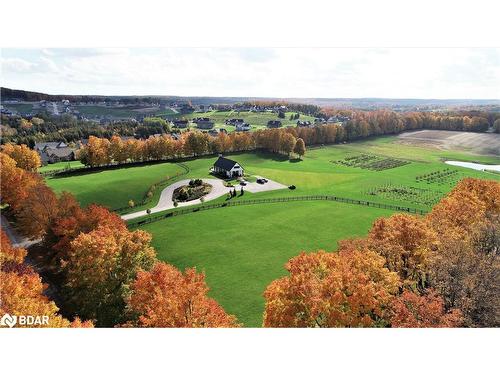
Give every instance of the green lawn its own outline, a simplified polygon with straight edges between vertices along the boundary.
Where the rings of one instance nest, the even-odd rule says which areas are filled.
[[[47,184],[57,192],[68,191],[74,194],[80,203],[85,206],[91,203],[98,203],[113,209],[127,206],[130,199],[137,203],[141,201],[148,190],[149,186],[168,176],[173,176],[183,171],[183,169],[176,165],[171,163],[158,164],[138,167],[124,167],[120,169],[116,169],[93,172],[83,172],[79,174],[66,176],[55,176],[46,178]]]
[[[212,296],[247,326],[260,326],[263,309],[262,293],[269,282],[284,274],[283,266],[288,259],[302,251],[311,251],[319,249],[334,250],[339,239],[365,234],[376,217],[391,215],[391,211],[355,205],[322,201],[302,201],[221,208],[174,217],[140,227],[153,234],[153,243],[159,258],[182,268],[194,266],[206,273]],[[244,153],[228,156],[240,162],[249,175],[261,175],[287,185],[296,184],[296,190],[285,189],[255,194],[248,193],[234,199],[239,200],[256,198],[327,194],[350,198],[430,210],[434,203],[452,189],[461,178],[470,177],[500,180],[500,175],[445,165],[443,160],[460,160],[500,164],[500,158],[453,151],[445,151],[395,144],[395,137],[381,137],[360,142],[309,149],[301,162],[277,155],[261,153]],[[164,163],[155,165],[132,167],[64,177],[47,178],[47,183],[57,191],[70,190],[82,204],[97,202],[114,208],[126,205],[129,199],[140,200],[151,184],[182,170],[173,163]],[[217,157],[205,157],[184,162],[190,169],[189,173],[178,178],[209,178],[208,170]],[[364,155],[385,165],[403,161],[408,163],[393,169],[373,170],[339,164]],[[148,206],[156,205],[161,189],[157,190]],[[220,197],[215,201],[223,201],[226,197]]]
[[[116,107],[111,107],[96,105],[79,105],[72,107],[73,109],[79,111],[80,114],[87,116],[111,116],[117,118],[133,118],[140,115],[145,115],[156,116],[160,115],[165,116],[170,116],[176,114],[170,109],[160,108],[150,109],[143,107],[132,106]]]
[[[22,115],[31,113],[33,110],[33,105],[29,103],[11,103],[7,104],[3,103],[2,104],[6,109],[10,110],[15,111]]]
[[[62,162],[52,164],[48,164],[43,166],[39,168],[39,172],[46,172],[57,171],[67,169],[75,168],[79,168],[85,166],[78,160],[74,161]]]
[[[288,202],[217,209],[184,215],[150,224],[140,228],[153,233],[153,245],[158,253],[158,258],[174,265],[182,269],[193,266],[206,273],[207,282],[211,289],[210,294],[230,313],[235,314],[244,325],[252,327],[261,326],[264,301],[262,294],[270,281],[285,275],[284,264],[292,257],[303,251],[313,251],[319,249],[334,250],[338,240],[348,237],[364,235],[377,217],[390,215],[392,211],[331,202]]]

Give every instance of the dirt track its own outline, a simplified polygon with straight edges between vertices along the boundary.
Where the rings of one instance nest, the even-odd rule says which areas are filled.
[[[471,152],[476,154],[500,156],[500,134],[490,133],[478,133],[434,130],[420,130],[422,131],[408,132],[398,135],[398,143],[404,144],[438,148],[445,150],[462,150]]]

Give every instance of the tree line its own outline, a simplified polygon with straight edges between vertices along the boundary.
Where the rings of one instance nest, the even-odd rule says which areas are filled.
[[[252,133],[247,132],[243,133],[235,132],[228,134],[221,132],[215,137],[199,131],[187,131],[179,135],[177,139],[167,135],[163,135],[156,137],[151,137],[145,140],[131,139],[124,141],[119,136],[114,136],[109,140],[105,138],[90,137],[88,143],[78,152],[78,157],[83,164],[93,167],[109,165],[113,163],[120,164],[132,162],[175,159],[185,157],[194,157],[211,154],[256,150],[256,149],[289,155],[294,153],[300,157],[304,155],[306,151],[304,141],[292,133],[278,129],[259,131]]]

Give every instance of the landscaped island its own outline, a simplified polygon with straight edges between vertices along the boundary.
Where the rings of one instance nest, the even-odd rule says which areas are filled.
[[[188,185],[184,185],[175,189],[173,193],[173,201],[182,202],[186,202],[194,200],[199,199],[211,192],[213,186],[199,179],[195,179],[190,181]]]

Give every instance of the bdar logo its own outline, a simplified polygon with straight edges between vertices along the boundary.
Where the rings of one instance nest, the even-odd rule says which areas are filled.
[[[0,325],[3,326],[8,326],[11,328],[16,325],[17,321],[17,316],[11,316],[10,314],[6,313],[0,320]]]

